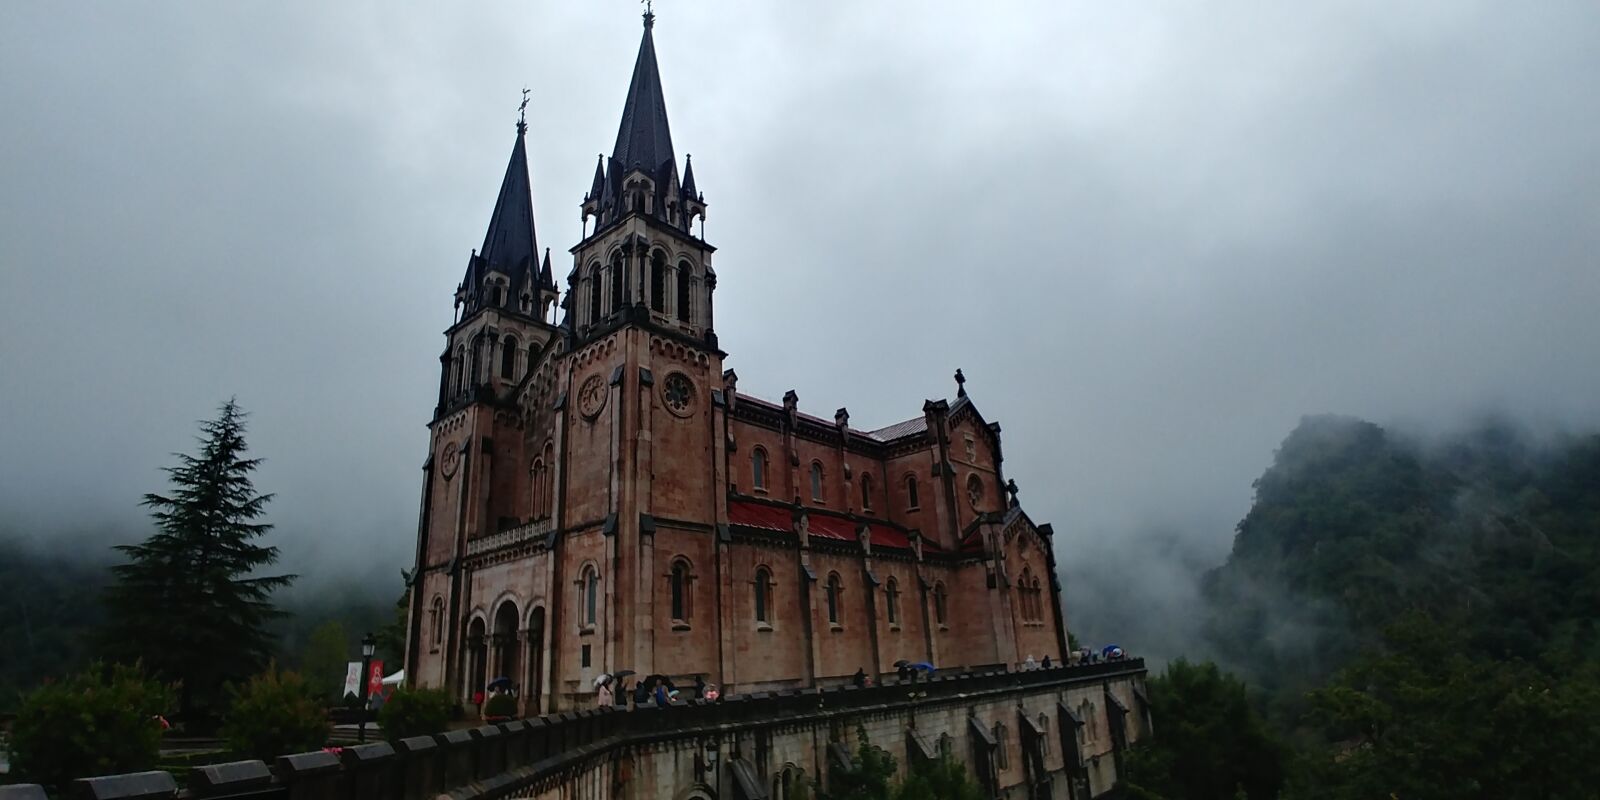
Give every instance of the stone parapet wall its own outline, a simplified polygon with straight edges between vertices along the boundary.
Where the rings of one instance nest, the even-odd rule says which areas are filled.
[[[1144,661],[1132,659],[1036,671],[972,673],[913,683],[741,695],[665,708],[587,709],[403,740],[281,757],[271,766],[255,760],[193,770],[186,789],[162,772],[77,780],[71,795],[84,798],[260,798],[264,800],[431,798],[446,796],[460,800],[579,797],[624,800],[664,797],[761,799],[781,796],[784,774],[820,778],[857,747],[858,730],[892,754],[903,769],[928,746],[943,747],[985,781],[994,797],[1096,797],[1116,789],[1121,751],[1150,730],[1143,702]],[[1072,718],[1057,710],[1081,705],[1109,715],[1073,729]],[[999,739],[987,745],[979,730]],[[1041,737],[1035,718],[1048,729]]]

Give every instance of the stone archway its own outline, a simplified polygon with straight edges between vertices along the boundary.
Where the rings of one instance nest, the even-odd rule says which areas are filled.
[[[482,617],[476,617],[469,622],[465,641],[466,655],[465,660],[467,667],[462,677],[463,685],[463,699],[470,701],[475,694],[484,690],[488,679],[486,675],[488,666],[487,649],[487,627]]]
[[[495,613],[492,636],[493,648],[493,675],[488,676],[489,681],[503,677],[515,683],[520,680],[520,666],[521,656],[519,639],[520,617],[515,602],[509,599],[501,603]]]

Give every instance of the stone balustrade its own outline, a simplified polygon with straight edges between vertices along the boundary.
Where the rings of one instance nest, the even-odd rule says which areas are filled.
[[[528,542],[549,535],[551,528],[551,518],[532,522],[491,535],[469,540],[466,549],[467,556],[473,556]]]
[[[698,701],[667,707],[585,709],[432,735],[279,757],[273,765],[247,760],[192,769],[183,788],[165,771],[79,779],[70,787],[69,800],[219,800],[227,798],[270,800],[420,800],[448,795],[459,800],[485,800],[532,796],[596,772],[607,760],[630,748],[647,751],[689,742],[698,746],[720,737],[731,742],[752,729],[799,726],[832,732],[873,716],[900,713],[914,717],[943,705],[967,705],[1109,683],[1144,675],[1143,659],[1119,660],[1022,672],[994,671],[935,677],[916,683],[730,695],[717,702]],[[36,800],[44,795],[34,786],[8,786],[0,794],[0,800]]]

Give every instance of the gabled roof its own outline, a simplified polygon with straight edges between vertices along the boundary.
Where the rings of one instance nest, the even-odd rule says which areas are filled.
[[[914,435],[921,434],[927,431],[927,420],[925,416],[919,416],[866,433],[869,437],[882,441],[888,441]]]
[[[653,174],[661,167],[675,160],[652,35],[654,15],[647,12],[644,16],[644,30],[612,157],[615,165],[624,171],[637,166]]]

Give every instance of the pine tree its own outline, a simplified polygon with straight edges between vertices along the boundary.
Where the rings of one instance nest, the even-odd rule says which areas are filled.
[[[179,464],[165,469],[174,485],[170,494],[146,494],[142,504],[150,509],[158,531],[141,544],[116,546],[130,561],[112,568],[116,582],[107,591],[108,623],[102,637],[108,656],[121,661],[138,660],[158,675],[180,682],[179,711],[185,717],[214,717],[226,682],[240,682],[271,662],[273,641],[267,623],[283,615],[270,601],[271,592],[290,583],[296,575],[260,576],[258,571],[277,562],[278,548],[252,543],[272,528],[260,520],[272,495],[255,492],[250,476],[261,460],[245,458],[244,415],[232,398],[222,405],[218,418],[202,423],[199,455],[174,454]]]

